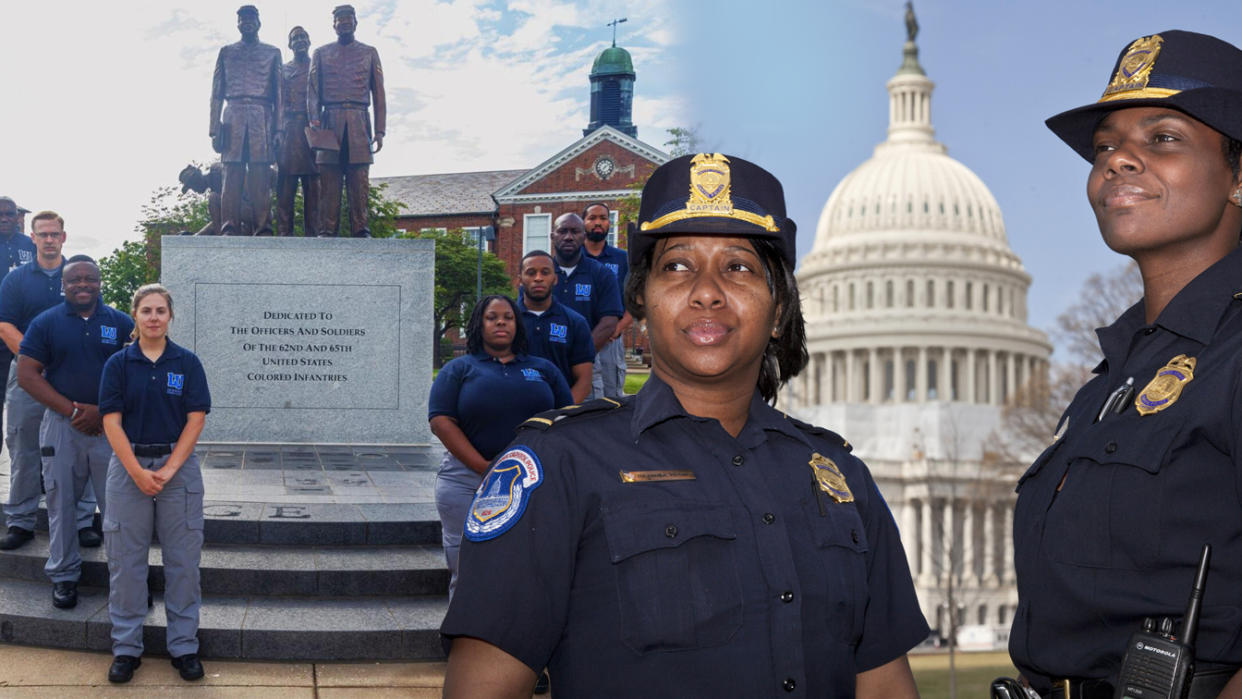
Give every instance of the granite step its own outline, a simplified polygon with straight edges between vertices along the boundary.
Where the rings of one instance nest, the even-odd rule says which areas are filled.
[[[371,503],[349,504],[327,503],[272,503],[207,500],[204,504],[205,528],[205,544],[286,546],[290,547],[417,545],[439,546],[441,542],[439,515],[434,503]],[[37,531],[47,531],[47,512],[41,500],[36,527]]]
[[[205,595],[200,614],[200,653],[207,659],[296,660],[436,660],[444,657],[438,629],[447,608],[446,596],[413,596],[356,598],[219,596]],[[71,611],[52,608],[50,585],[5,577],[0,580],[0,642],[52,647],[104,651],[110,650],[110,629],[105,588],[79,587],[79,604]],[[165,615],[162,596],[156,592],[154,606],[148,614],[144,628],[144,647],[153,655],[165,655]]]
[[[200,567],[202,591],[206,595],[318,596],[323,597],[426,595],[445,594],[448,584],[448,573],[442,549],[438,546],[382,547],[367,546],[303,548],[292,549],[264,546],[208,545],[203,548]],[[8,578],[50,585],[43,570],[48,554],[48,537],[39,531],[34,540],[14,551],[0,551],[0,586]],[[82,549],[83,566],[80,584],[107,588],[108,574],[104,548]],[[152,590],[163,590],[164,578],[161,548],[155,543],[150,559],[149,584]]]

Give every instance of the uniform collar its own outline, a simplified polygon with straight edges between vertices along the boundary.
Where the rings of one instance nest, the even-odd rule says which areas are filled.
[[[554,294],[549,294],[550,305],[542,313],[546,315],[558,310],[560,304],[557,301]],[[525,305],[524,297],[519,297],[517,302],[520,311],[524,313],[536,313]]]
[[[479,362],[485,363],[489,362],[499,364],[501,363],[494,357],[486,352],[486,350],[480,349],[480,350],[469,355]],[[515,362],[525,361],[528,355],[524,353],[514,353],[515,358]]]
[[[1154,325],[1204,345],[1210,342],[1226,309],[1242,294],[1242,246],[1233,250],[1189,282],[1168,304],[1156,319]],[[1106,358],[1115,358],[1126,354],[1134,334],[1145,325],[1145,303],[1141,300],[1128,309],[1112,325],[1096,330]]]
[[[631,436],[636,442],[643,431],[672,418],[683,417],[700,422],[705,422],[713,419],[690,415],[686,412],[670,387],[653,372],[633,400],[635,408],[631,423]],[[767,431],[776,431],[804,442],[805,438],[799,430],[785,418],[784,414],[768,405],[756,388],[752,396],[747,421],[736,439],[744,446],[751,448],[763,442]]]
[[[160,357],[156,362],[157,364],[162,362],[180,357],[183,352],[182,348],[170,339],[166,339],[166,346],[164,351]],[[149,362],[142,352],[137,339],[125,347],[127,360]]]
[[[102,314],[103,303],[102,297],[96,301],[96,303],[90,315],[83,319],[88,321],[93,319]],[[81,318],[77,311],[74,310],[67,301],[62,302],[62,309],[65,315],[67,315]]]

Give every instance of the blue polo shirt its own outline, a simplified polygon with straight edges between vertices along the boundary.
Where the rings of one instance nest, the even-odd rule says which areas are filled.
[[[134,323],[129,316],[98,301],[91,317],[83,318],[65,302],[41,313],[31,321],[22,339],[20,353],[43,363],[46,378],[55,390],[72,401],[93,404],[98,398],[101,373],[108,358],[123,347],[134,327]]]
[[[624,312],[617,279],[608,268],[583,253],[572,274],[567,276],[558,262],[555,262],[559,281],[554,288],[554,294],[557,300],[582,315],[594,329],[605,316],[621,317]]]
[[[205,373],[198,356],[169,340],[163,353],[155,363],[144,356],[137,342],[112,355],[105,364],[99,388],[98,410],[101,415],[122,412],[122,427],[130,442],[141,444],[172,444],[178,440],[186,424],[188,412],[210,412],[211,401]]]
[[[590,255],[586,248],[581,249],[584,255],[599,262],[613,273],[616,278],[620,293],[624,296],[624,290],[629,271],[627,251],[617,248],[606,243],[599,256]]]
[[[0,283],[10,271],[20,266],[34,261],[37,254],[37,249],[31,238],[16,230],[12,235],[7,237],[0,236]]]
[[[30,323],[38,314],[63,301],[62,276],[64,261],[62,256],[61,264],[56,270],[44,270],[38,266],[37,260],[20,266],[5,276],[0,285],[0,322],[6,322],[15,326],[20,332],[25,333]]]
[[[560,303],[553,297],[549,308],[541,314],[528,310],[522,298],[518,302],[529,345],[529,354],[547,359],[557,367],[572,388],[574,379],[572,369],[573,365],[593,362],[595,353],[590,327],[581,315]]]
[[[517,426],[537,413],[574,403],[569,386],[555,365],[543,358],[530,355],[518,355],[509,363],[502,363],[484,352],[454,358],[440,370],[432,386],[429,399],[429,419],[442,415],[454,418],[472,445],[484,458],[491,460],[513,439]]]

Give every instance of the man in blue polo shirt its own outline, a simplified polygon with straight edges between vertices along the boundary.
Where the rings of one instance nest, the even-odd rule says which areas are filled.
[[[22,232],[22,213],[28,211],[16,205],[13,199],[6,196],[0,196],[0,284],[9,272],[19,266],[33,261],[36,251],[33,241]],[[4,343],[0,343],[0,386],[6,385],[13,354]],[[0,389],[0,418],[2,418],[4,401],[3,391]]]
[[[61,253],[66,237],[63,218],[51,211],[41,211],[32,218],[31,226],[37,250],[35,260],[12,271],[0,283],[0,339],[14,355],[18,354],[23,336],[31,321],[41,312],[63,301],[62,274],[64,259]],[[16,368],[12,367],[8,376],[6,400],[8,411],[6,438],[10,459],[10,482],[9,499],[5,507],[8,531],[0,540],[0,550],[16,549],[32,539],[40,493],[40,455],[39,432],[44,406],[32,398],[18,385]],[[87,546],[99,546],[102,538],[92,527],[96,503],[92,488],[88,489],[76,508],[80,543]]]
[[[519,279],[520,294],[518,303],[527,337],[530,354],[548,359],[561,371],[570,387],[574,403],[582,403],[591,394],[594,350],[589,324],[580,314],[558,302],[552,294],[558,278],[551,255],[540,249],[528,253],[522,258]]]
[[[610,342],[618,323],[624,312],[616,277],[605,266],[583,254],[583,246],[586,236],[583,220],[577,213],[567,213],[557,218],[550,238],[555,250],[555,261],[557,266],[558,282],[554,290],[557,301],[581,314],[590,324],[594,348],[597,353]]]
[[[102,430],[100,414],[96,404],[101,374],[106,360],[123,346],[135,326],[129,316],[100,302],[101,273],[94,260],[82,254],[69,259],[62,270],[65,301],[34,317],[22,339],[18,364],[18,383],[31,397],[46,407],[40,429],[49,529],[49,556],[44,569],[53,583],[53,606],[69,609],[77,604],[77,586],[81,569],[75,507],[84,492],[88,479],[95,484],[106,484],[108,463],[112,452]],[[99,487],[96,492],[101,512],[106,513],[105,487]]]
[[[589,205],[584,209],[585,229],[584,253],[588,257],[601,263],[613,273],[623,297],[629,269],[627,251],[608,244],[607,239],[611,226],[611,213],[606,204],[601,202]],[[632,326],[633,320],[629,312],[625,311],[613,332],[610,342],[597,353],[594,368],[592,397],[621,398],[624,394],[625,376],[626,372],[624,334]]]

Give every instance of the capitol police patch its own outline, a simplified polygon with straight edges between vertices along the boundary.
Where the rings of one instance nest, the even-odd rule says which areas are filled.
[[[464,536],[471,541],[485,541],[498,537],[512,527],[522,516],[531,494],[543,481],[542,467],[538,458],[530,448],[523,446],[514,446],[499,457],[480,485],[466,518]]]

